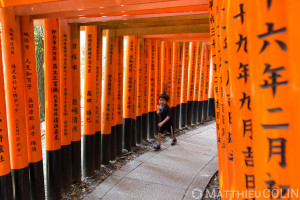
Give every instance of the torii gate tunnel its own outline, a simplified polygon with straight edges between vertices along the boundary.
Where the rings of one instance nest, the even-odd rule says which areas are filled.
[[[219,184],[222,199],[298,199],[300,184],[299,161],[300,143],[300,107],[297,103],[300,99],[300,62],[298,51],[300,44],[298,21],[300,17],[300,0],[292,0],[153,0],[1,0],[0,5],[1,35],[0,74],[0,199],[61,199],[63,193],[69,191],[72,184],[81,182],[82,178],[93,176],[96,170],[121,156],[124,149],[129,150],[143,141],[156,139],[158,116],[156,112],[160,93],[166,93],[170,98],[168,104],[171,109],[175,132],[197,125],[212,119],[216,121],[216,137],[218,142]],[[34,30],[36,26],[43,26],[44,76],[39,74],[37,68],[37,58]],[[40,106],[45,106],[45,138],[41,135]],[[38,79],[44,81],[44,94],[39,91]],[[39,97],[45,95],[45,105],[41,105]]]

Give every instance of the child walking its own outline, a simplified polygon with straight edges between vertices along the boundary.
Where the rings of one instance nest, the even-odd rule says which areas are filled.
[[[161,104],[157,106],[157,112],[156,112],[160,117],[160,123],[158,123],[159,130],[158,133],[158,140],[157,144],[153,147],[155,150],[160,150],[161,146],[161,143],[162,133],[164,133],[164,131],[168,131],[173,137],[173,139],[171,145],[175,145],[177,141],[175,134],[173,132],[173,123],[171,110],[167,103],[169,99],[169,96],[166,94],[161,94],[159,97],[159,104]]]

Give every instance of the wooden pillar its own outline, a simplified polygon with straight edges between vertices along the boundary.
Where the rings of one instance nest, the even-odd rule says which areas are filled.
[[[142,63],[144,63],[142,71],[142,75],[143,79],[142,78],[143,83],[142,84],[143,88],[142,101],[142,140],[147,140],[147,130],[148,132],[147,125],[148,125],[147,120],[148,107],[149,83],[149,46],[149,39],[148,42],[145,38],[144,43],[144,47],[142,55],[145,55],[140,59],[143,59]]]
[[[0,154],[0,186],[1,190],[0,195],[0,199],[13,199],[13,189],[11,173],[10,153],[9,148],[8,134],[7,121],[7,117],[6,108],[4,82],[3,72],[2,53],[2,48],[1,47],[0,55],[0,135],[1,141],[0,139],[0,144],[3,148],[1,153]]]
[[[198,102],[198,114],[197,121],[200,122],[198,123],[203,122],[203,117],[202,119],[203,113],[203,102],[204,94],[205,76],[206,58],[207,51],[207,47],[206,43],[202,43],[201,54],[201,65],[199,81],[200,81],[199,84]]]
[[[127,39],[127,50],[125,68],[125,75],[124,96],[124,107],[123,124],[124,128],[123,143],[123,148],[127,149],[129,151],[131,150],[132,142],[132,121],[134,109],[134,97],[133,99],[134,91],[134,82],[135,76],[134,78],[135,58],[136,36],[128,36]]]
[[[156,108],[155,107],[156,103],[155,88],[155,54],[156,44],[155,40],[151,39],[146,39],[146,48],[149,47],[147,48],[145,53],[146,59],[147,61],[147,55],[149,56],[148,59],[148,63],[149,63],[148,67],[149,71],[149,82],[148,95],[149,93],[148,100],[148,139],[154,139],[154,132],[156,129],[155,117],[156,113],[155,112]],[[148,51],[148,55],[147,53]]]
[[[80,32],[78,24],[71,24],[70,30],[71,36],[71,63],[72,85],[72,133],[71,137],[72,155],[72,174],[73,182],[81,182],[81,88],[80,65]]]
[[[142,39],[138,39],[137,47],[138,45],[137,52],[137,68],[136,73],[137,71],[137,79],[136,77],[137,82],[136,87],[137,85],[137,94],[136,92],[137,104],[136,123],[136,139],[137,143],[141,143],[142,137],[142,115],[143,91],[144,87],[143,89],[144,76],[143,78],[144,72],[144,40]]]
[[[183,50],[183,43],[179,42],[181,43],[177,43],[178,52],[177,53],[177,59],[176,59],[178,63],[177,80],[177,92],[176,96],[177,102],[176,124],[176,128],[179,129],[181,127],[180,123],[181,125],[180,119],[181,121],[181,91],[182,73],[182,68]]]
[[[63,191],[66,192],[70,189],[72,181],[72,166],[70,165],[71,161],[71,123],[72,117],[71,112],[72,84],[70,52],[70,28],[66,20],[59,20],[59,54],[60,76],[60,101],[61,133],[61,146],[62,168],[62,183]]]
[[[153,62],[155,65],[155,104],[155,110],[156,108],[156,107],[159,103],[159,95],[164,92],[164,89],[163,80],[165,77],[165,68],[161,68],[163,67],[162,64],[165,60],[164,58],[163,60],[163,49],[165,49],[163,46],[163,42],[160,40],[154,40],[155,44],[155,52],[154,57],[151,57],[151,59],[154,59]],[[159,117],[155,111],[154,116],[155,120],[154,122],[155,134],[158,133],[158,129]]]
[[[118,46],[117,53],[118,56],[117,61],[117,65],[118,69],[117,80],[116,85],[117,83],[117,91],[116,89],[117,94],[117,98],[116,105],[117,105],[116,109],[116,156],[120,156],[122,155],[122,151],[123,131],[123,47],[124,41],[123,36],[119,36],[117,42],[118,40],[117,48]]]
[[[47,199],[57,199],[61,198],[62,187],[61,172],[61,130],[60,107],[60,76],[59,53],[59,25],[57,19],[52,18],[52,19],[44,19],[45,39],[44,43],[45,59],[45,88],[46,112],[45,116],[46,120],[46,165],[47,195]]]
[[[166,89],[167,93],[171,99],[172,97],[173,99],[172,88],[172,66],[173,68],[172,59],[173,59],[172,55],[172,51],[173,47],[171,42],[167,42],[167,59],[166,76]],[[170,109],[172,106],[172,104],[170,104]]]
[[[83,177],[93,176],[95,172],[95,118],[96,88],[96,67],[97,45],[97,26],[85,26],[85,36],[86,40],[85,49],[85,61],[84,98],[84,111],[83,134]]]
[[[104,81],[102,97],[102,103],[101,126],[101,146],[102,150],[101,152],[102,164],[108,164],[110,159],[111,128],[112,118],[112,103],[113,95],[112,91],[114,87],[113,86],[113,73],[114,67],[113,69],[114,60],[113,62],[114,57],[113,52],[114,54],[115,41],[116,43],[115,36],[115,31],[113,30],[109,30],[107,31],[106,42],[106,47],[105,58],[106,56],[104,67]]]
[[[178,112],[177,109],[177,87],[178,69],[178,52],[179,48],[178,47],[178,43],[172,42],[171,44],[170,42],[171,48],[171,54],[170,56],[172,57],[171,64],[171,71],[172,69],[171,76],[171,86],[172,94],[170,98],[170,104],[172,113],[173,123],[173,131],[176,131],[177,117]]]
[[[188,71],[189,53],[189,42],[185,42],[183,48],[182,69],[182,73],[181,92],[181,98],[180,117],[180,126],[181,128],[185,128],[187,124],[187,96],[188,78]]]
[[[196,49],[195,73],[195,81],[193,95],[193,123],[196,124],[198,123],[198,115],[199,115],[198,111],[200,110],[198,108],[200,101],[198,100],[200,84],[201,77],[200,79],[201,71],[201,58],[202,42],[197,42]]]
[[[30,179],[31,199],[40,199],[45,198],[44,179],[43,169],[42,152],[41,136],[40,121],[39,108],[38,93],[37,78],[36,59],[35,54],[34,31],[33,22],[28,16],[24,16],[20,18],[21,26],[21,37],[23,65],[23,74],[25,78],[25,97],[26,125],[27,134],[28,152],[28,158],[30,174]]]
[[[190,113],[188,114],[187,115],[187,126],[191,126],[192,125],[193,113],[193,103],[194,105],[193,96],[195,81],[195,75],[196,59],[197,43],[195,42],[191,42],[190,45],[189,53],[190,57],[189,56],[188,71],[188,79],[187,98],[187,113]]]
[[[248,122],[246,128],[253,131],[247,131],[245,137],[252,133],[253,137],[254,174],[251,174],[255,180],[255,191],[267,189],[266,195],[271,195],[272,199],[281,198],[287,198],[293,191],[298,192],[299,183],[295,182],[296,177],[299,177],[297,159],[293,156],[300,151],[296,151],[298,144],[294,142],[298,138],[296,129],[298,121],[291,114],[297,112],[298,103],[292,103],[299,91],[296,88],[300,85],[296,85],[297,81],[294,77],[300,73],[298,68],[292,71],[290,65],[295,61],[290,59],[289,55],[295,48],[290,49],[290,44],[298,41],[288,37],[291,31],[295,31],[296,22],[290,27],[288,21],[293,20],[287,7],[289,2],[270,1],[263,3],[256,1],[251,2],[247,2],[246,7],[249,11],[245,15],[247,22],[247,49],[249,53],[249,73],[251,88],[251,93],[241,97],[245,102],[243,109],[247,106],[246,98],[250,94],[251,101],[252,121]],[[278,189],[279,197],[271,189]],[[290,200],[300,198],[295,196],[293,197],[289,196]],[[244,43],[243,41],[240,51],[243,51]],[[253,14],[255,9],[256,15]]]
[[[209,78],[209,84],[208,101],[208,117],[210,118],[214,118],[215,116],[215,106],[214,93],[213,76],[213,69],[212,60],[210,60],[210,66],[211,64],[209,75],[210,73]]]
[[[131,144],[131,146],[136,146],[136,121],[137,103],[137,95],[136,97],[137,91],[137,44],[138,46],[137,38],[138,37],[134,36],[134,45],[130,47],[133,48],[133,68],[133,92],[132,99],[133,103],[132,116],[132,124],[131,122],[132,127]]]
[[[103,32],[101,27],[97,25],[97,40],[96,69],[96,91],[95,112],[95,170],[99,170],[101,166],[101,111],[102,83],[102,38]]]
[[[204,122],[208,120],[208,99],[209,81],[210,63],[211,50],[211,46],[209,45],[207,45],[205,56],[206,62],[205,60],[204,71],[204,77],[203,94],[203,100],[202,115],[202,119]]]

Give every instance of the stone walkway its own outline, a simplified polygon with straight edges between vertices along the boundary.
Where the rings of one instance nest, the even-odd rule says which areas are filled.
[[[176,146],[170,146],[170,140],[162,145],[162,150],[157,152],[150,151],[138,157],[124,166],[119,170],[115,172],[97,187],[94,191],[89,194],[86,199],[93,200],[99,199],[116,200],[122,199],[155,200],[168,200],[170,199],[175,200],[202,199],[199,195],[199,190],[204,191],[211,178],[218,171],[217,145],[215,123],[210,122],[205,125],[200,126],[196,129],[185,133],[178,137],[178,142]]]

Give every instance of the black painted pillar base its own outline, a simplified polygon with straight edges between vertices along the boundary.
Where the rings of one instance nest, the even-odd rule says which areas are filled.
[[[198,101],[193,101],[192,110],[193,117],[192,118],[192,124],[197,124],[198,110],[197,109],[198,105]]]
[[[131,125],[132,123],[132,127],[131,131],[132,129],[131,141],[131,145],[132,147],[136,146],[136,136],[137,138],[136,133],[136,119],[132,119]]]
[[[63,145],[65,146],[61,146],[62,165],[61,167],[62,169],[62,189],[64,193],[69,191],[71,187],[72,181],[72,167],[71,165],[72,161],[71,156],[72,158],[71,149],[71,145]]]
[[[137,116],[136,119],[136,141],[139,145],[141,143],[142,137],[142,116]]]
[[[130,118],[123,118],[123,148],[129,151],[131,150],[132,130],[132,119]]]
[[[122,154],[122,148],[123,150],[122,146],[123,130],[123,124],[120,124],[116,125],[116,156],[121,156]]]
[[[187,103],[181,103],[180,106],[180,127],[181,129],[186,127],[187,121]]]
[[[47,200],[54,200],[61,199],[62,193],[62,187],[61,160],[61,149],[53,151],[46,151],[46,175],[47,185],[46,183],[47,189]]]
[[[192,122],[193,112],[193,108],[192,110],[193,106],[193,101],[188,101],[187,104],[187,126],[191,126]]]
[[[105,165],[109,164],[110,158],[110,152],[111,148],[110,150],[111,140],[111,134],[101,134],[101,148],[102,146],[101,151],[101,163]]]
[[[95,134],[91,135],[83,135],[83,177],[87,177],[92,176],[95,174]]]
[[[202,115],[203,101],[198,101],[197,111],[198,109],[197,118],[197,122],[200,123],[202,122]]]
[[[154,139],[154,134],[156,129],[155,126],[155,114],[156,116],[155,112],[149,112],[147,118],[148,124],[147,122],[148,126],[148,139]]]
[[[43,160],[33,163],[29,163],[30,184],[30,188],[31,198],[32,200],[41,199],[45,199],[45,188],[44,181],[43,164]],[[1,197],[0,199],[2,199]]]
[[[73,183],[77,183],[81,182],[81,141],[73,141],[71,142],[72,152],[72,173]]]
[[[207,114],[208,108],[208,100],[204,100],[206,101],[203,101],[202,114],[202,121],[205,122],[208,120]]]
[[[30,199],[30,187],[29,172],[29,168],[27,165],[27,167],[20,169],[13,169],[11,170],[12,178],[14,193],[14,199],[19,200],[26,200]]]
[[[0,177],[0,199],[7,200],[13,200],[13,190],[11,173],[1,176]],[[43,199],[45,199],[44,197]]]
[[[142,130],[141,134],[142,140],[147,140],[147,131],[148,133],[147,124],[147,114],[143,114],[142,117]]]
[[[101,131],[97,131],[99,132],[95,132],[95,170],[100,170],[101,166]]]
[[[215,113],[214,115],[215,111],[215,105],[214,98],[209,98],[208,101],[208,111],[209,117],[215,117]]]
[[[116,157],[116,126],[112,126],[111,129],[111,137],[110,142],[111,140],[110,147],[110,160],[114,160]]]
[[[179,103],[176,107],[176,119],[175,126],[177,130],[181,127],[179,126],[180,122],[180,105]]]
[[[173,131],[177,130],[176,129],[176,107],[172,107],[171,109],[173,122]]]

